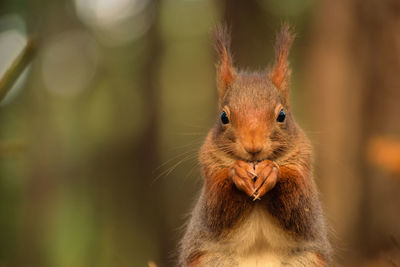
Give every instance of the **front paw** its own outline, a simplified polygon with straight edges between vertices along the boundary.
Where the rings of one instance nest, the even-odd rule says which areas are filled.
[[[257,176],[256,181],[254,187],[255,187],[254,198],[253,200],[259,199],[263,196],[274,187],[277,181],[279,170],[279,166],[275,163],[273,161],[265,160],[256,165],[255,170],[255,172]]]
[[[254,197],[256,195],[254,195],[256,190],[255,185],[253,180],[256,176],[255,171],[252,164],[250,164],[244,161],[238,160],[231,167],[230,172],[230,176],[233,182],[237,188],[245,193],[250,197]]]

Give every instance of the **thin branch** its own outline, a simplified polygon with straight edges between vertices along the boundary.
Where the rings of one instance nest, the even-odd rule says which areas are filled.
[[[31,37],[28,41],[25,47],[14,61],[10,67],[3,76],[0,81],[0,103],[4,99],[7,94],[19,77],[32,60],[36,51],[37,43],[35,38]]]

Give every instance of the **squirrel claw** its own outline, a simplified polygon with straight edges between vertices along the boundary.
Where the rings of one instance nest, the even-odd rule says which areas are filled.
[[[247,162],[241,161],[237,161],[231,166],[231,170],[230,172],[231,178],[237,189],[244,192],[247,196],[251,197],[255,194],[254,181],[255,172],[253,169]]]
[[[255,171],[258,171],[259,177],[259,179],[255,182],[255,186],[257,194],[257,197],[262,196],[263,196],[274,187],[277,181],[278,177],[279,170],[275,162],[264,161],[266,162],[261,163],[265,166],[259,166],[261,167]]]
[[[261,200],[261,199],[258,194],[257,195],[253,195],[253,201],[260,200]]]
[[[253,192],[252,197],[253,197],[253,201],[260,200],[262,199],[260,197],[257,189],[256,188]]]
[[[254,179],[258,176],[257,175],[256,173],[252,171],[248,171],[249,176],[253,179]]]

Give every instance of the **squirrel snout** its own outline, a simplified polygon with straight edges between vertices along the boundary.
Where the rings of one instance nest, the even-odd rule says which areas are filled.
[[[248,153],[253,156],[255,156],[261,152],[262,150],[262,146],[260,145],[247,145],[249,146],[244,146],[245,149],[247,153]]]
[[[267,147],[268,141],[268,133],[267,133],[261,129],[256,128],[256,129],[250,127],[247,129],[243,129],[240,133],[238,140],[243,150],[247,153],[247,155],[243,157],[250,159],[248,160],[253,160],[260,156],[262,153],[268,146]]]

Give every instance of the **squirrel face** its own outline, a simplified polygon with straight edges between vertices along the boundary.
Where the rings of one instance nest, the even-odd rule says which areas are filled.
[[[230,40],[226,28],[218,28],[216,36],[216,46],[219,58],[217,66],[217,85],[219,97],[219,113],[221,117],[217,120],[214,135],[215,143],[220,150],[233,157],[252,162],[268,159],[275,160],[289,148],[296,133],[296,125],[291,114],[289,104],[289,81],[290,71],[287,60],[289,49],[294,37],[290,32],[288,27],[284,25],[277,41],[275,52],[275,61],[272,69],[263,73],[257,73],[237,72],[232,63],[232,58],[229,50]]]
[[[248,161],[260,161],[266,159],[274,159],[284,152],[290,139],[293,134],[293,121],[288,107],[284,98],[280,92],[266,76],[261,74],[254,74],[242,73],[237,75],[223,99],[221,103],[220,113],[222,117],[217,120],[217,125],[215,135],[217,146],[222,150],[235,157]]]

